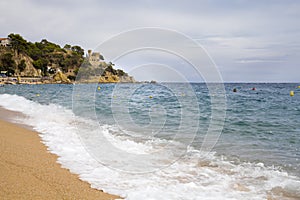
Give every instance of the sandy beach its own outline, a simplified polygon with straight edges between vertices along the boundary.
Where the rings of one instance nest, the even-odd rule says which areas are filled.
[[[100,200],[116,199],[120,197],[104,193],[96,189],[92,189],[89,184],[80,180],[77,175],[72,174],[66,169],[61,168],[60,164],[56,163],[57,156],[47,152],[47,148],[41,142],[38,133],[0,119],[0,144],[1,142],[0,149],[0,175],[1,179],[0,184],[0,195],[1,199],[102,199]],[[7,116],[11,112],[1,110],[1,114],[3,117],[3,112],[7,112]]]

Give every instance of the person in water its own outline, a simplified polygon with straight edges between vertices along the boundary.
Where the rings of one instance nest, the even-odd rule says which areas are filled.
[[[237,89],[235,88],[234,87],[233,92],[237,92]]]

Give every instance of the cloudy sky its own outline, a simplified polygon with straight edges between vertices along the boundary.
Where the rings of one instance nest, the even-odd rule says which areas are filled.
[[[39,41],[44,38],[61,45],[68,43],[73,45],[77,44],[86,49],[95,49],[101,43],[121,32],[144,27],[157,27],[175,30],[187,35],[203,46],[214,61],[218,68],[224,81],[245,82],[253,81],[266,82],[300,82],[300,1],[296,0],[191,0],[184,1],[180,0],[132,0],[128,1],[116,0],[88,0],[84,1],[68,0],[50,0],[46,1],[34,0],[0,0],[0,37],[4,37],[11,33],[19,33],[26,39],[30,41]],[[126,70],[128,66],[121,66]],[[154,72],[151,76],[155,76]]]

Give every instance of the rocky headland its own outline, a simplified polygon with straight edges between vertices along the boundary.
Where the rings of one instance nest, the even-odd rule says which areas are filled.
[[[5,38],[1,38],[0,53],[0,83],[12,84],[21,83],[19,84],[58,83],[72,83],[76,82],[91,83],[117,83],[122,82],[131,83],[135,82],[134,78],[122,70],[117,68],[113,63],[105,61],[103,56],[98,52],[93,52],[90,50],[85,54],[84,49],[77,45],[73,46],[67,44],[62,47],[45,39],[44,39],[39,42],[30,42],[24,39],[21,35],[12,33]]]

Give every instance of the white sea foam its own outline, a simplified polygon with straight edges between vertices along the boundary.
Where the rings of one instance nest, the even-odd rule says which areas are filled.
[[[75,116],[72,111],[54,104],[44,105],[31,101],[16,95],[0,94],[0,105],[7,109],[20,112],[26,115],[26,118],[22,119],[22,123],[30,125],[39,132],[43,142],[48,146],[49,151],[59,156],[58,161],[62,166],[79,175],[80,179],[89,182],[93,188],[101,189],[107,192],[119,195],[127,199],[134,200],[138,200],[143,199],[147,200],[158,199],[171,200],[184,199],[202,200],[217,199],[245,199],[258,200],[270,198],[281,199],[300,199],[300,182],[298,177],[289,176],[287,172],[282,172],[274,168],[265,167],[263,163],[241,163],[237,164],[216,156],[212,153],[203,156],[197,149],[189,148],[187,154],[182,158],[168,167],[152,173],[137,174],[118,171],[105,166],[96,160],[86,151],[85,147],[76,132],[82,127],[80,124],[85,124],[94,123],[89,120]],[[124,135],[112,134],[118,131],[115,127],[107,125],[100,125],[100,129],[105,137],[115,145],[131,153],[138,152],[146,154],[161,145],[157,144],[163,141],[158,139],[145,142],[140,142],[134,141]]]

